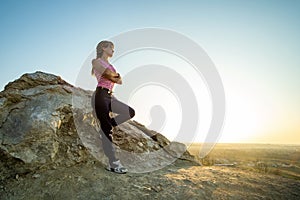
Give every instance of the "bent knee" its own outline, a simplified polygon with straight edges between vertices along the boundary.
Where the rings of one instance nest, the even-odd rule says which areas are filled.
[[[135,115],[135,110],[134,109],[130,107],[129,110],[130,117],[133,118]]]

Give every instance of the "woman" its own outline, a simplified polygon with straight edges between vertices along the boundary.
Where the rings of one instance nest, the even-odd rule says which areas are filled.
[[[94,94],[95,110],[96,115],[100,122],[102,138],[103,149],[105,154],[109,160],[109,165],[107,169],[110,171],[118,173],[126,173],[127,169],[123,166],[117,158],[116,159],[114,148],[112,142],[112,128],[134,117],[135,113],[135,110],[129,106],[121,102],[112,95],[112,91],[115,83],[122,84],[122,79],[119,73],[117,73],[114,67],[108,62],[108,58],[112,57],[114,52],[114,44],[110,41],[100,41],[96,49],[97,53],[97,57],[92,60],[92,73],[97,79],[98,83]],[[118,114],[116,117],[112,118],[109,116],[109,112],[113,112]]]

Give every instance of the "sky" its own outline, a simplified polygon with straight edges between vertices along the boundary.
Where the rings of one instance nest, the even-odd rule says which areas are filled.
[[[273,0],[257,0],[249,1],[243,0],[213,1],[189,0],[185,1],[173,0],[162,1],[158,0],[145,1],[131,0],[126,1],[78,0],[51,1],[15,0],[1,0],[0,15],[1,36],[0,59],[1,75],[0,82],[1,92],[7,83],[18,78],[23,74],[41,71],[58,75],[68,82],[74,85],[79,72],[84,62],[94,49],[99,41],[110,38],[124,32],[136,29],[151,27],[173,30],[189,37],[203,48],[215,64],[223,83],[226,97],[226,117],[219,142],[271,143],[294,144],[300,144],[300,59],[299,55],[300,51],[300,1],[294,0],[281,1]],[[137,99],[130,102],[137,108],[135,120],[147,123],[140,116],[148,116],[149,112],[139,104]],[[173,133],[167,132],[169,138]],[[117,45],[115,51],[119,50]]]

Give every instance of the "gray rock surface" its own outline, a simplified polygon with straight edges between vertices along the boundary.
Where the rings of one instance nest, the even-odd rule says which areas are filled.
[[[91,104],[91,99],[94,91],[88,91],[73,86],[57,76],[50,74],[37,71],[38,72],[24,74],[18,79],[6,85],[4,91],[0,92],[0,155],[1,179],[40,169],[55,169],[59,167],[68,167],[80,163],[92,163],[99,162],[104,165],[108,161],[103,152],[99,130],[99,121],[95,118]],[[139,172],[152,171],[164,167],[173,162],[179,157],[188,160],[195,160],[187,151],[185,145],[175,142],[171,142],[162,135],[154,131],[148,129],[141,124],[133,120],[129,120],[119,126],[114,131],[114,142],[116,145],[116,152],[123,162],[126,167],[132,172]]]

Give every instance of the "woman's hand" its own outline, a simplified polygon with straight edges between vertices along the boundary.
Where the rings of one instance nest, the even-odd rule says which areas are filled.
[[[112,81],[118,84],[122,84],[122,79],[119,73],[118,72],[116,76],[115,74],[112,78]]]

